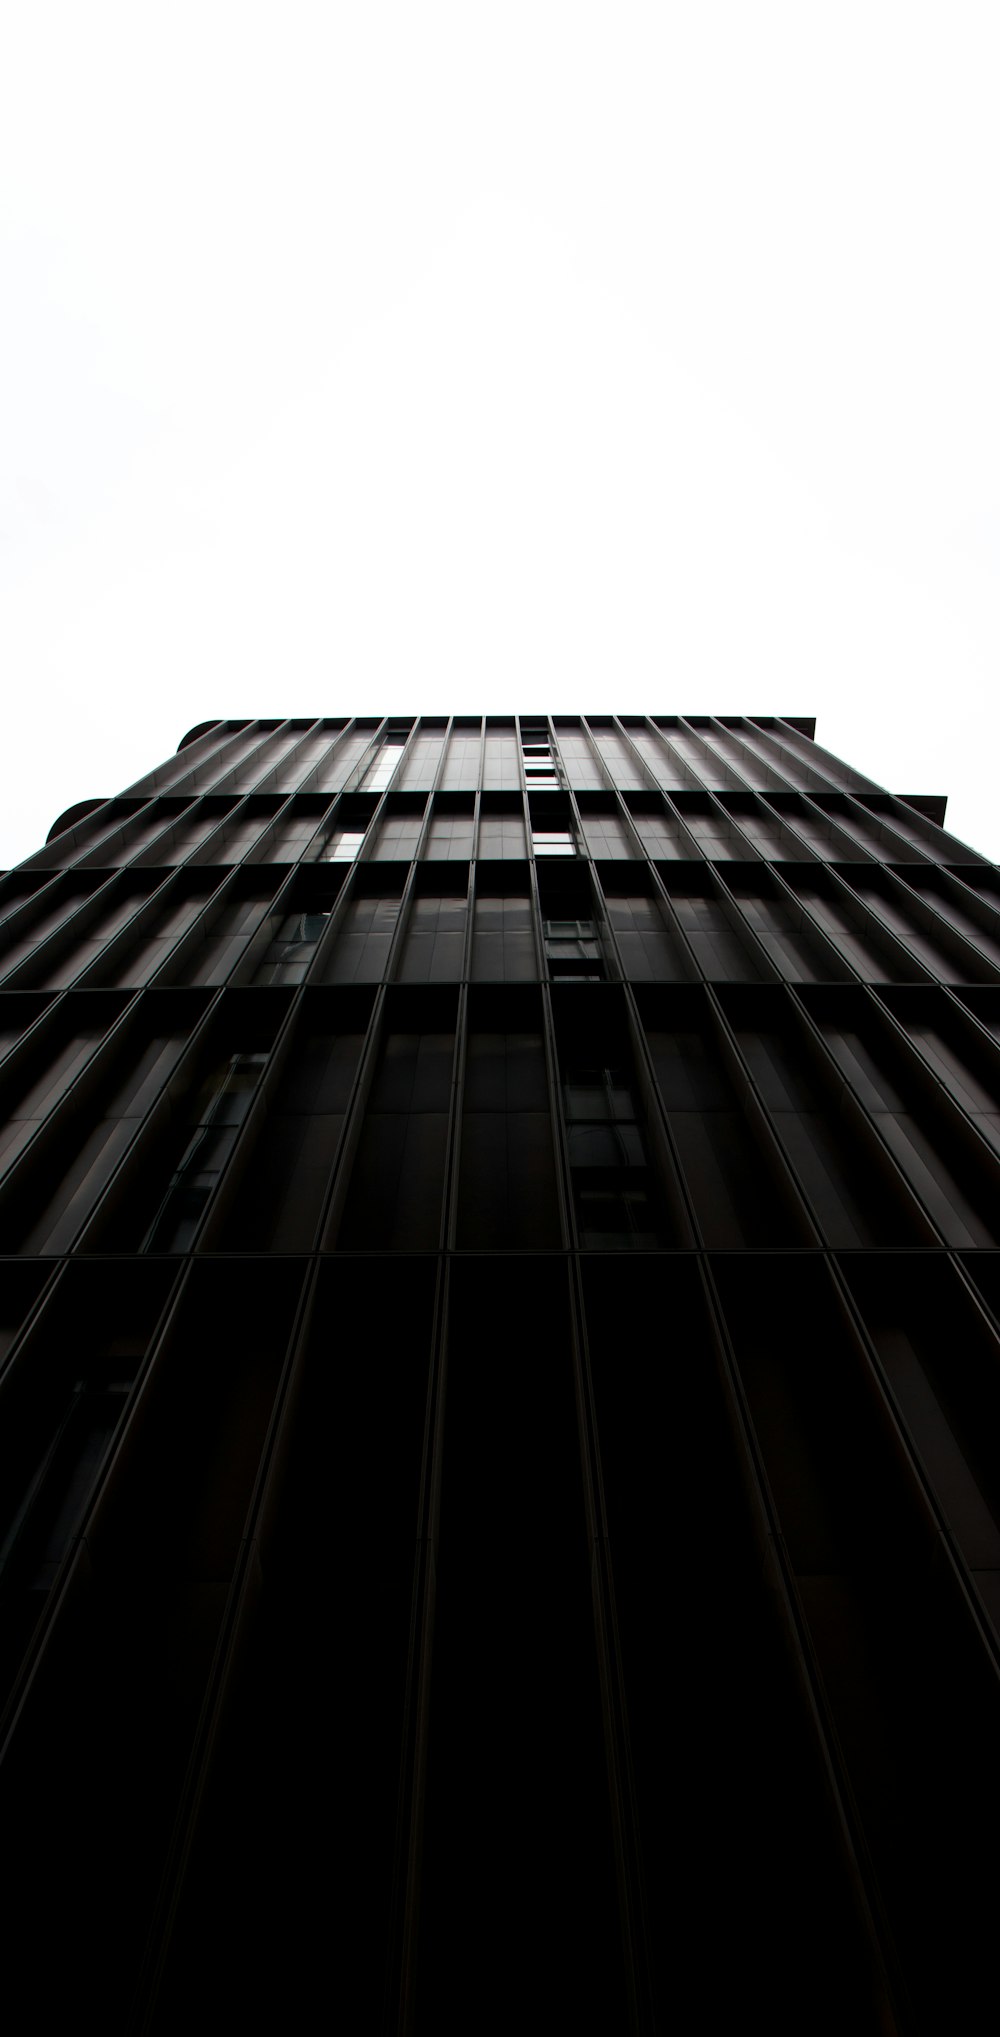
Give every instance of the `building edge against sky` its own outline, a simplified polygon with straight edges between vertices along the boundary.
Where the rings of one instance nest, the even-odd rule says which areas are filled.
[[[49,2023],[92,2001],[108,2031],[169,2033],[208,2000],[214,2017],[305,2023],[327,2001],[360,2029],[539,2026],[651,2032],[690,2015],[840,2033],[992,2028],[1000,1628],[1000,871],[945,831],[941,795],[891,795],[818,746],[808,717],[535,715],[206,722],[126,793],[63,813],[44,847],[0,881],[0,1797],[8,1899],[8,1992]]]

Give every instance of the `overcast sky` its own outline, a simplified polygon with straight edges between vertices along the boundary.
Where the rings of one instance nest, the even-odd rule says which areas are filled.
[[[952,830],[999,860],[1000,490],[1000,17],[994,5],[600,5],[216,5],[6,0],[0,18],[0,652],[4,686],[0,780],[0,862],[21,860],[75,799],[119,791],[209,716],[511,709],[817,714],[819,739],[895,791],[947,791]]]

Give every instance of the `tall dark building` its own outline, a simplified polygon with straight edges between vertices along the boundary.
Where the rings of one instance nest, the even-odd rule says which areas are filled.
[[[15,2030],[184,2031],[597,2032],[992,2033],[1000,1795],[1000,871],[943,831],[944,799],[888,794],[820,748],[804,718],[522,717],[205,723],[125,795],[72,809],[39,853],[0,880],[0,1829],[6,2025]]]

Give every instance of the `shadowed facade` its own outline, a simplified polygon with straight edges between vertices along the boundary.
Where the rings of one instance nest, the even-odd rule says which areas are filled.
[[[81,801],[0,888],[0,1810],[8,1997],[28,2028],[59,2027],[85,2003],[110,2034],[342,2022],[357,2031],[564,2029],[641,2033],[757,2020],[782,2033],[992,2032],[1000,1689],[1000,871],[945,832],[943,799],[889,794],[819,747],[806,717],[536,716],[209,722],[120,798]]]

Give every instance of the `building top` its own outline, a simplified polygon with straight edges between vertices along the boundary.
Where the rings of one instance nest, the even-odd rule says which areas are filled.
[[[387,794],[392,799],[528,796],[533,853],[560,853],[559,842],[542,838],[564,830],[573,804],[623,800],[631,810],[644,800],[665,798],[683,854],[700,855],[699,841],[729,831],[729,857],[766,855],[790,862],[820,854],[830,860],[852,861],[858,852],[903,862],[919,854],[958,864],[984,860],[941,832],[947,803],[940,793],[894,796],[815,742],[815,716],[551,715],[535,713],[204,720],[185,733],[176,753],[115,798],[78,800],[55,821],[44,850],[27,860],[32,867],[100,860],[98,842],[122,830],[127,840],[170,818],[165,802],[198,799],[302,800],[315,795],[363,802],[354,818],[363,836],[371,815],[364,803]]]

